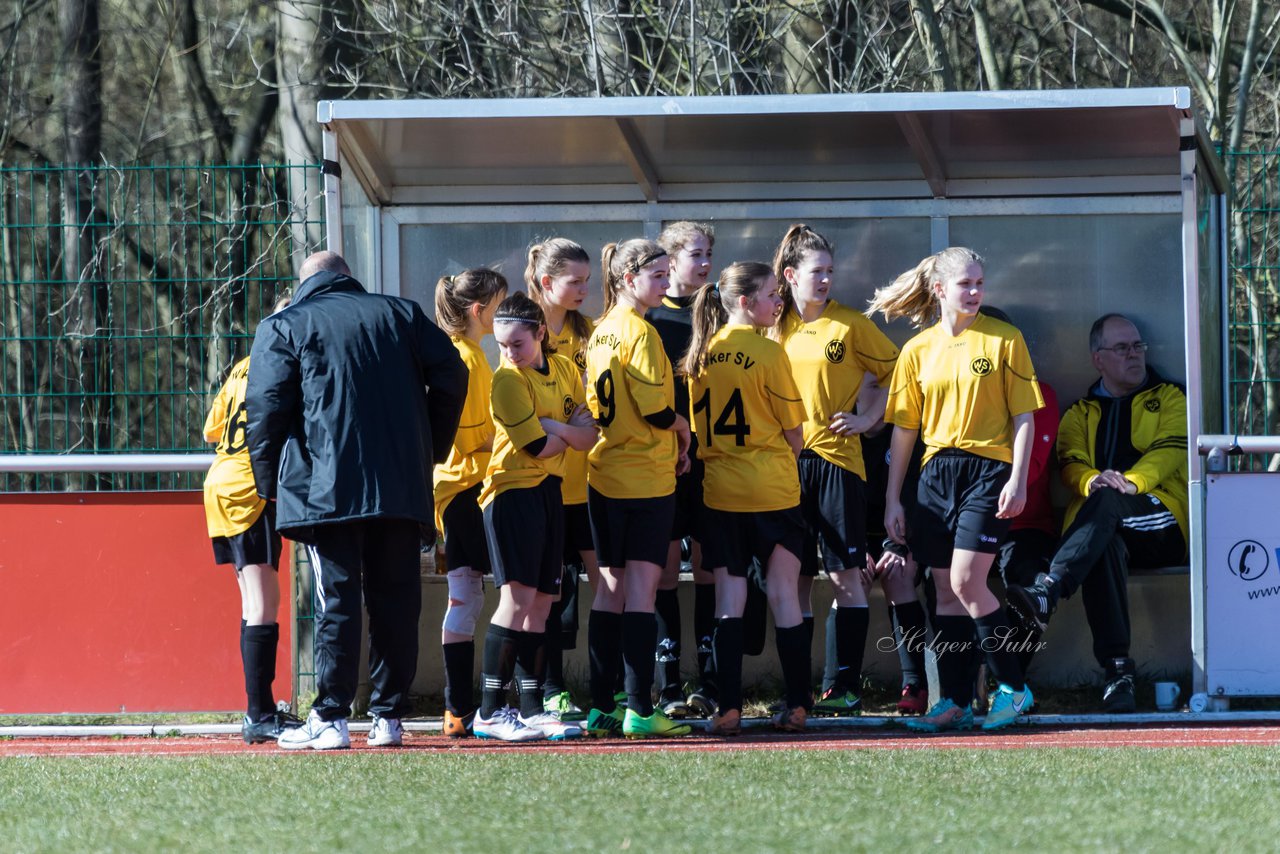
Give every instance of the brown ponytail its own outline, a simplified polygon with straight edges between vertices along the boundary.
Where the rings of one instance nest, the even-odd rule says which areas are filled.
[[[554,277],[562,274],[570,262],[590,263],[589,255],[579,244],[566,238],[550,238],[529,248],[524,280],[528,294],[545,312],[548,306],[547,297],[542,285],[542,277],[547,276]],[[591,336],[587,318],[577,309],[566,310],[566,319],[578,339],[585,342]]]
[[[486,305],[497,296],[507,291],[508,284],[504,276],[488,268],[473,268],[452,276],[441,277],[436,284],[434,301],[437,325],[444,331],[452,335],[462,335],[467,326],[467,314],[473,304]]]
[[[682,371],[686,376],[699,377],[706,368],[710,340],[729,320],[729,307],[735,305],[740,297],[754,299],[762,287],[773,274],[769,265],[761,262],[736,262],[725,268],[716,284],[699,290],[693,302],[692,315],[692,335],[689,348],[681,362]]]
[[[617,302],[617,294],[622,285],[626,273],[635,274],[652,262],[668,254],[658,243],[645,239],[632,239],[619,243],[609,243],[601,249],[604,309],[602,315],[608,314]]]
[[[834,257],[834,247],[825,237],[812,229],[806,224],[792,224],[785,234],[776,251],[773,262],[773,271],[781,287],[783,303],[782,308],[782,317],[784,321],[796,310],[796,301],[790,285],[785,278],[784,271],[788,268],[797,269],[802,262],[806,252],[823,251]]]

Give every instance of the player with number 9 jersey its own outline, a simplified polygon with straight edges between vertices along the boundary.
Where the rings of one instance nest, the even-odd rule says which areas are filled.
[[[587,403],[601,429],[601,437],[588,456],[588,481],[592,489],[611,498],[644,498],[665,496],[674,493],[678,437],[670,430],[656,427],[644,418],[675,406],[673,370],[657,331],[632,307],[620,302],[599,322],[587,346]]]

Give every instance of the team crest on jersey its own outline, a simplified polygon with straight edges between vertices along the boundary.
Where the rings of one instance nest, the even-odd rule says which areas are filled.
[[[971,371],[975,376],[982,377],[986,376],[992,373],[994,369],[994,364],[991,359],[981,356],[972,360],[970,365]]]
[[[575,408],[575,404],[572,397],[566,394],[563,399],[563,413],[566,420],[571,416]]]
[[[845,346],[843,342],[839,340],[832,340],[825,346],[825,354],[827,359],[834,364],[838,364],[843,361],[845,353]]]
[[[580,348],[574,355],[574,361],[577,367],[581,371],[585,371],[587,366],[585,351]]]
[[[1153,413],[1159,411],[1161,407],[1160,400],[1153,398],[1146,401],[1143,405],[1146,410]]]

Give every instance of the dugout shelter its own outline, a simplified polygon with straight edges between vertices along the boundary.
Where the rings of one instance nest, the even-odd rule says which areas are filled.
[[[318,105],[324,140],[327,241],[374,290],[415,298],[430,312],[436,278],[478,265],[495,266],[520,288],[527,245],[549,236],[570,236],[596,257],[601,244],[636,236],[656,237],[666,223],[684,218],[715,225],[715,272],[732,260],[768,260],[789,223],[807,221],[836,244],[834,298],[861,307],[874,288],[947,245],[968,245],[987,258],[987,301],[1007,311],[1027,337],[1040,377],[1055,386],[1063,407],[1082,396],[1096,376],[1090,364],[1086,334],[1095,317],[1114,310],[1133,316],[1151,345],[1148,362],[1187,385],[1193,510],[1190,566],[1169,568],[1132,581],[1135,658],[1155,675],[1192,673],[1197,693],[1264,693],[1227,675],[1210,685],[1218,632],[1205,607],[1208,588],[1232,581],[1206,568],[1204,460],[1194,450],[1197,436],[1224,433],[1225,175],[1193,107],[1188,88],[781,96],[474,100],[326,101]],[[1087,628],[1074,601],[1050,631],[1037,678],[1071,685],[1093,670]],[[1236,635],[1241,620],[1260,616],[1227,609],[1221,632]],[[900,344],[913,332],[901,321],[886,331]],[[1279,670],[1272,675],[1265,692],[1280,693]],[[597,270],[593,298],[586,311],[600,310]]]

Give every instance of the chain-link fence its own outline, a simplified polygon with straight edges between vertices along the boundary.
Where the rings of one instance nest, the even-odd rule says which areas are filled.
[[[232,365],[246,354],[255,327],[280,293],[292,285],[295,256],[311,249],[320,230],[322,180],[315,165],[153,166],[50,166],[0,168],[0,411],[0,453],[34,454],[211,451],[200,433],[209,403]],[[0,474],[1,491],[198,489],[200,474]]]

